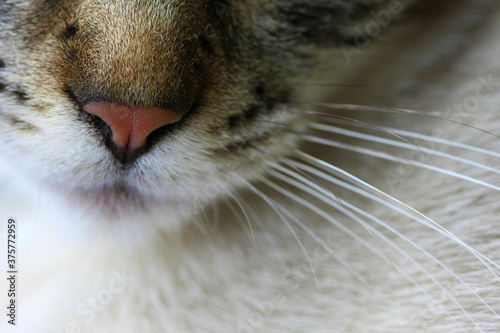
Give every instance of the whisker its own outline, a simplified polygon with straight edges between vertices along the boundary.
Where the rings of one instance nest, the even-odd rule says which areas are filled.
[[[433,296],[428,294],[428,292],[417,282],[403,269],[399,266],[388,261],[386,257],[380,253],[378,249],[375,248],[358,235],[349,229],[322,210],[313,204],[288,191],[274,183],[268,179],[264,179],[264,183],[283,195],[295,201],[305,207],[308,208],[343,231],[377,256],[389,265],[397,268],[399,272],[403,273],[408,280],[420,289],[425,294],[433,299],[438,300]],[[456,323],[456,321],[443,306],[441,306],[446,314],[448,314]],[[472,318],[469,319],[481,330],[477,325]],[[454,299],[453,296],[450,295],[450,299]],[[458,326],[463,327],[458,322],[457,323]]]
[[[199,207],[204,217],[206,224],[205,234],[203,235],[207,236],[211,233],[213,233],[212,227],[209,219],[204,206],[200,199],[196,197],[197,198],[195,198]],[[200,225],[201,226],[202,226],[201,222]]]
[[[222,186],[222,184],[219,184],[227,194],[237,205],[244,216],[247,224],[249,228],[254,245],[257,249],[257,244],[255,236],[253,227],[247,212],[246,210],[241,203],[241,201],[232,193],[233,192],[226,187],[228,186]],[[239,220],[239,214],[237,214],[234,210],[233,213]]]
[[[251,205],[240,197],[238,194],[238,192],[234,192],[233,194],[244,208],[248,215],[251,221],[252,221],[260,228],[267,226],[261,222],[259,218],[259,214],[253,209],[252,205]]]
[[[440,116],[443,112],[431,111],[420,111],[408,109],[387,107],[371,106],[366,105],[348,104],[327,103],[309,102],[290,102],[288,103],[282,103],[282,104],[294,106],[306,106],[321,107],[336,110],[357,111],[378,112],[382,112],[399,113],[416,115],[427,116],[433,115]]]
[[[276,191],[296,202],[302,206],[307,208],[326,220],[346,234],[358,242],[370,251],[379,257],[390,266],[391,262],[376,248],[371,244],[340,222],[324,211],[315,205],[306,200],[305,200],[282,187],[276,184],[268,179],[263,179],[262,182],[272,188]]]
[[[480,168],[489,171],[500,174],[500,170],[490,167],[480,163],[436,150],[409,144],[375,136],[345,129],[333,126],[315,123],[311,123],[310,127],[319,130],[351,137],[353,137],[365,140],[402,148],[412,150],[418,150],[433,155],[445,158]]]
[[[352,123],[365,125],[366,126],[385,132],[390,135],[395,137],[411,146],[415,147],[415,148],[423,153],[425,153],[421,148],[421,147],[415,145],[411,142],[395,133],[390,132],[385,130],[377,125],[371,124],[352,118],[343,116],[335,115],[331,115],[331,118],[334,118],[346,120]],[[310,126],[308,127],[312,127],[316,125],[320,126],[322,124],[313,123],[308,125]],[[428,156],[431,160],[432,162],[432,157]],[[329,125],[325,125],[323,126],[327,126]],[[328,130],[323,130],[326,131]]]
[[[362,111],[367,112],[382,112],[415,115],[446,121],[452,123],[479,131],[500,138],[500,135],[488,131],[481,128],[441,116],[443,112],[437,112],[433,111],[425,112],[406,109],[382,107],[378,107],[361,105],[345,104],[323,103],[291,102],[293,103],[282,103],[283,105],[296,106],[309,106],[322,107],[337,110]],[[321,112],[309,111],[303,111],[308,114],[328,116],[330,114]]]
[[[458,148],[495,157],[500,157],[500,153],[488,150],[474,146],[437,137],[426,135],[405,130],[398,129],[382,126],[378,126],[383,129],[399,135],[421,140],[428,141]],[[353,123],[352,121],[347,121],[340,119],[329,117],[324,117],[330,122],[347,125],[359,127],[367,127],[366,125]],[[371,128],[373,126],[367,126]]]
[[[340,206],[337,201],[333,198],[333,194],[329,191],[324,189],[296,173],[283,167],[276,165],[270,165],[274,168],[298,180],[298,182],[284,175],[273,172],[271,174],[306,192],[312,194],[309,190],[314,190],[314,196],[345,214],[350,214],[350,211],[347,211],[345,207],[347,207],[352,210],[376,223],[402,239],[418,250],[441,267],[457,280],[486,306],[495,316],[500,317],[483,298],[455,273],[434,256],[407,237],[402,234],[392,227],[378,218],[362,210],[358,207],[344,200],[340,200],[344,203],[344,207]],[[407,255],[408,254],[376,230],[376,234],[395,246],[401,251]],[[419,269],[424,269],[421,265],[416,262],[412,257],[410,257],[412,262],[418,265]],[[362,220],[357,222],[365,226],[365,222]],[[354,219],[358,220],[359,218]]]
[[[303,176],[307,178],[318,186],[324,188],[324,190],[329,192],[327,189],[311,177],[309,176],[301,170],[294,167],[294,166],[287,162],[287,159],[280,159],[281,162],[286,164],[292,168],[293,168],[299,173]],[[367,232],[376,242],[378,241],[376,237],[372,234],[369,228],[367,228],[365,224],[362,224]],[[272,167],[277,168],[279,169],[284,168],[278,164],[273,162],[269,162],[271,163],[267,163]],[[343,206],[343,202],[336,195],[332,193],[332,195],[336,198],[338,203]],[[379,251],[380,254],[387,258],[388,262],[392,263],[392,262],[381,249]],[[285,182],[284,181],[283,186],[288,190],[287,186],[289,182]],[[349,212],[353,215],[349,217],[357,217],[355,213],[352,211]],[[348,208],[344,206],[345,210],[349,210]]]
[[[360,274],[356,272],[346,263],[342,259],[331,247],[316,234],[301,221],[296,217],[292,214],[284,207],[275,202],[276,206],[291,220],[303,230],[312,238],[326,251],[340,263],[353,277],[368,287],[369,286],[366,280]]]
[[[301,170],[296,168],[288,162],[288,159],[283,158],[279,161],[286,164],[308,179],[313,182],[318,186],[323,187],[326,191],[327,189],[318,182],[311,177],[310,177]],[[280,165],[274,162],[269,162],[268,165],[269,165],[276,168],[282,168]],[[336,201],[340,204],[342,204],[342,202],[338,197]],[[282,185],[288,190],[287,186],[287,182]],[[332,195],[336,197],[336,195],[332,193]],[[375,239],[375,238],[372,234],[371,236]]]
[[[199,201],[199,206],[201,210],[205,220],[207,224],[207,227],[210,232],[213,232],[213,228],[210,220],[206,211],[205,207],[201,201]]]
[[[441,173],[446,175],[464,180],[493,189],[493,190],[500,191],[500,187],[494,185],[468,176],[463,174],[437,167],[416,161],[412,161],[383,152],[371,149],[331,140],[309,135],[304,135],[301,137],[307,141],[351,151],[399,163],[407,165],[415,166]]]
[[[473,249],[452,233],[435,221],[417,210],[392,196],[342,169],[297,149],[296,152],[299,158],[313,163],[330,172],[341,175],[341,177],[346,178],[355,183],[364,186],[372,191],[381,195],[413,212],[446,233],[448,237],[452,239],[462,246],[484,264],[499,282],[500,281],[499,277]]]
[[[251,121],[254,122],[267,123],[275,125],[279,125],[286,128],[289,132],[297,134],[301,134],[304,132],[291,125],[277,121],[273,121],[257,119],[255,119]]]
[[[276,206],[273,200],[259,190],[248,181],[242,177],[238,176],[239,180],[243,183],[253,192],[263,200],[267,203],[289,230],[303,252],[309,264],[316,283],[319,289],[320,288],[319,281],[318,281],[314,267],[305,247],[293,228],[288,222],[281,212]]]
[[[321,171],[303,163],[287,159],[286,158],[288,164],[317,176],[329,182],[330,183],[351,191],[371,200],[381,204],[401,214],[426,226],[444,236],[455,241],[448,233],[444,232],[441,228],[437,228],[434,224],[430,224],[427,220],[413,214],[395,205],[372,194],[367,191],[336,178],[333,177]],[[486,260],[500,270],[500,265],[496,263],[474,248],[470,247],[472,251]]]
[[[317,82],[319,83],[313,82],[308,82],[304,83],[293,83],[289,85],[294,86],[319,86],[338,87],[351,87],[355,88],[366,87],[372,86],[369,84],[362,84],[358,85],[350,84],[345,84],[327,83],[323,83]]]

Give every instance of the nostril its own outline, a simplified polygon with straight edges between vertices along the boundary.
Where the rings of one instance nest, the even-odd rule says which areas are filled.
[[[111,140],[115,147],[112,151],[116,158],[123,162],[127,160],[133,159],[138,156],[138,152],[146,145],[146,141],[149,135],[157,129],[166,125],[175,123],[181,119],[181,114],[173,109],[153,106],[133,106],[114,102],[100,101],[92,101],[84,105],[83,108],[87,113],[97,116],[107,124],[110,128],[112,133]]]

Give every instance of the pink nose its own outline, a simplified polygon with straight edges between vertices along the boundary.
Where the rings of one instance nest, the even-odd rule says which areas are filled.
[[[160,107],[138,106],[133,106],[121,104],[113,102],[98,101],[94,101],[83,106],[85,111],[100,118],[109,125],[112,131],[112,142],[120,149],[130,151],[137,150],[145,145],[147,137],[155,130],[163,126],[177,122],[181,119],[181,115],[172,109]]]

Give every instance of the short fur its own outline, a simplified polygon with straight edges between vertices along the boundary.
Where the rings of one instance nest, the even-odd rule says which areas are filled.
[[[479,1],[473,11],[465,1],[397,1],[400,11],[387,22],[379,16],[396,2],[381,0],[129,0],[17,0],[0,2],[0,219],[15,218],[19,227],[19,308],[16,328],[1,320],[2,332],[373,332],[500,332],[499,200],[496,145],[499,120],[497,108],[500,103],[498,45],[490,39],[500,31],[495,1]],[[126,104],[171,107],[185,115],[181,122],[156,130],[149,138],[147,149],[133,164],[123,164],[115,159],[108,146],[110,130],[102,120],[84,112],[82,105],[91,100],[107,100]],[[316,143],[340,139],[323,126],[335,123],[398,142],[397,147],[351,138],[333,148]],[[365,185],[356,193],[322,174],[328,161],[394,196],[394,200]],[[394,127],[480,147],[494,153],[487,155],[443,145],[443,141],[422,141],[394,131]],[[364,116],[358,109],[334,112],[339,103],[378,105],[425,111],[380,112]],[[296,105],[293,101],[337,103],[311,112],[313,105]],[[469,164],[433,153],[436,149],[474,162]],[[379,32],[359,35],[359,31],[378,24]]]

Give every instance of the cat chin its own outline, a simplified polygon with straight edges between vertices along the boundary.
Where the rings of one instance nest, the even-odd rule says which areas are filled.
[[[52,192],[64,201],[66,206],[78,211],[79,215],[84,216],[86,220],[92,220],[101,225],[128,224],[140,224],[144,221],[149,221],[153,220],[156,227],[163,229],[167,229],[174,225],[178,225],[184,220],[188,219],[192,215],[198,212],[201,206],[193,207],[187,202],[193,202],[194,199],[185,194],[181,198],[180,191],[171,191],[169,196],[160,197],[149,194],[145,194],[134,188],[122,183],[92,189],[82,188],[52,187]]]
[[[108,186],[91,190],[80,188],[74,188],[70,189],[60,188],[60,190],[66,200],[70,201],[70,205],[99,212],[105,215],[112,217],[120,215],[120,212],[134,210],[145,210],[148,205],[148,200],[141,195],[135,190],[123,184],[118,184],[114,186]]]

